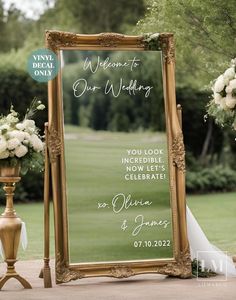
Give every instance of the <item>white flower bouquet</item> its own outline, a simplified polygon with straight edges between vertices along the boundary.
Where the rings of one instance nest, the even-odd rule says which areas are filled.
[[[213,99],[209,103],[207,109],[209,115],[215,118],[216,122],[222,126],[227,125],[233,127],[236,131],[236,58],[231,61],[231,66],[222,74],[215,80],[212,87],[213,95]]]
[[[20,121],[18,113],[14,109],[12,105],[9,113],[7,116],[0,116],[0,166],[16,166],[19,162],[21,166],[21,173],[24,174],[30,169],[42,170],[43,166],[43,158],[44,144],[41,137],[39,133],[39,129],[35,126],[35,121],[31,119],[34,114],[39,110],[43,110],[45,107],[41,102],[36,99],[34,99],[31,104],[24,117],[23,120]]]

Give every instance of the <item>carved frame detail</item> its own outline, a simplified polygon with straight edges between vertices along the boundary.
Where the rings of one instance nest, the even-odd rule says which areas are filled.
[[[170,263],[162,267],[157,268],[157,273],[160,273],[164,275],[179,277],[184,279],[190,277],[189,274],[189,269],[191,269],[191,259],[189,251],[185,251],[187,252],[181,252],[178,261],[175,263]]]
[[[66,264],[65,259],[62,258],[60,253],[58,251],[56,259],[56,282],[59,283],[65,283],[70,282],[70,281],[84,278],[86,276],[81,272],[77,271],[73,271],[68,268]]]
[[[164,35],[160,35],[160,43],[164,58],[168,64],[173,63],[175,63],[175,55],[174,40],[173,36],[174,35],[170,36],[167,34],[162,34]]]
[[[185,172],[185,149],[183,139],[183,135],[184,134],[180,133],[174,138],[172,145],[172,149],[173,161],[177,168],[183,172]]]
[[[99,33],[98,41],[101,46],[106,47],[117,47],[121,40],[124,39],[124,35],[115,33],[101,33],[100,35]]]
[[[121,279],[122,278],[127,278],[135,275],[135,273],[132,268],[128,267],[130,266],[122,265],[117,265],[115,266],[110,268],[110,275],[113,277]]]
[[[57,130],[53,127],[51,127],[51,128],[48,132],[48,146],[50,162],[52,163],[56,161],[57,158],[61,153],[62,144],[61,139],[59,135]]]

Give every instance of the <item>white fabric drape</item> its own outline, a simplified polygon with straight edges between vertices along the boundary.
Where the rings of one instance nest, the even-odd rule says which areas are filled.
[[[1,240],[0,241],[0,255],[4,260],[3,251]]]
[[[215,272],[219,274],[223,274],[229,277],[236,277],[236,269],[231,257],[227,255],[222,251],[210,243],[189,208],[187,207],[186,213],[187,223],[187,229],[189,242],[190,246],[191,258],[192,260],[196,258],[206,269],[210,269]]]
[[[20,239],[20,240],[23,250],[26,250],[28,243],[27,235],[26,226],[25,222],[22,222],[21,234]]]

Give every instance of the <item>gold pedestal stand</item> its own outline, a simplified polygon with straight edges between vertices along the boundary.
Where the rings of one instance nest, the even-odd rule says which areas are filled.
[[[2,245],[4,257],[7,264],[7,270],[6,274],[2,277],[0,277],[0,291],[3,286],[10,278],[14,278],[18,280],[22,284],[24,288],[28,289],[32,288],[28,281],[27,281],[22,277],[15,271],[15,267],[14,265],[17,260],[17,254],[20,238],[22,223],[21,219],[17,216],[15,211],[13,207],[13,199],[15,187],[16,182],[20,182],[20,177],[15,177],[9,174],[11,176],[5,176],[4,177],[2,173],[0,177],[0,182],[5,183],[3,188],[5,192],[6,198],[6,207],[4,213],[0,217],[0,238]]]

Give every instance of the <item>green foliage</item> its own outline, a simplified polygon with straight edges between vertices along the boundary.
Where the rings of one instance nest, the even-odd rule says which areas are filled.
[[[141,16],[142,17],[144,14],[145,8],[143,0],[138,1],[134,0],[128,0],[130,1],[122,0],[117,1],[105,0],[89,0],[89,4],[87,0],[59,0],[55,7],[61,5],[65,8],[71,12],[73,18],[80,24],[81,32],[84,33],[116,32],[124,32],[129,30],[129,25],[135,25]]]
[[[233,132],[230,128],[230,130],[228,130],[228,146],[227,157],[229,157],[229,164],[233,170],[236,170],[236,163],[235,165],[236,157],[236,133],[235,129]]]
[[[139,22],[136,31],[137,33],[154,32],[172,32],[175,34],[177,62],[176,66],[177,70],[177,81],[178,85],[190,85],[193,87],[204,88],[213,79],[225,69],[228,61],[236,56],[236,40],[234,39],[236,28],[236,19],[235,0],[222,1],[218,0],[178,0],[148,0],[148,11],[144,18]]]
[[[209,116],[214,117],[216,123],[221,126],[224,127],[225,125],[231,127],[234,122],[236,123],[236,111],[231,109],[222,109],[219,105],[215,104],[214,100],[212,100],[207,107],[207,111]]]
[[[29,171],[27,174],[21,177],[21,181],[17,184],[15,192],[14,201],[15,203],[22,202],[43,201],[43,172],[37,173],[33,171]],[[4,192],[2,188],[2,184],[0,184],[0,204],[5,205],[5,197]]]
[[[4,1],[0,0],[0,44],[3,44],[4,42],[4,29],[5,31],[4,25],[5,27],[4,16],[3,2]]]
[[[236,190],[236,172],[227,167],[219,166],[214,166],[216,167],[202,169],[198,171],[193,172],[188,170],[186,178],[186,188],[187,192],[192,193],[198,193],[221,192],[227,192]]]
[[[44,167],[44,157],[43,153],[36,152],[31,149],[30,149],[28,154],[24,157],[18,160],[21,161],[21,174],[24,175],[30,170],[38,171],[42,172]]]
[[[129,1],[122,0],[118,1],[102,0],[90,0],[88,5],[88,0],[57,0],[54,7],[47,9],[40,17],[38,21],[29,20],[25,19],[13,5],[9,11],[4,13],[0,1],[0,66],[5,67],[9,65],[24,70],[26,64],[27,58],[32,51],[36,49],[45,47],[45,30],[58,30],[79,33],[89,33],[112,32],[130,33],[137,22],[144,14],[145,10],[144,1],[129,0]],[[9,15],[7,19],[2,14]]]
[[[184,139],[187,152],[191,153],[195,158],[200,157],[202,153],[203,147],[207,134],[208,129],[210,124],[210,118],[206,121],[204,120],[204,116],[206,113],[206,105],[208,101],[209,93],[199,91],[190,87],[180,87],[176,89],[177,99],[177,103],[182,105],[182,109],[183,115],[182,119],[183,123],[183,127]],[[213,128],[208,149],[206,155],[213,155],[217,153],[221,153],[223,145],[223,135],[222,130],[213,124]]]
[[[159,33],[153,33],[155,34],[148,33],[143,35],[143,39],[145,44],[145,49],[148,50],[161,51],[161,46],[159,40]]]
[[[0,1],[0,43],[1,47],[0,48],[0,52],[6,52],[12,49],[18,49],[23,46],[25,40],[27,36],[28,30],[30,29],[32,22],[28,20],[26,20],[20,10],[17,9],[14,5],[15,4],[11,4],[7,11],[3,11],[3,3],[4,2]]]
[[[196,260],[198,259],[194,259],[192,262],[192,273],[193,277],[197,277],[206,278],[212,277],[217,275],[216,273],[210,270],[206,269],[207,270],[202,270],[202,267],[199,261]]]
[[[189,170],[193,171],[194,172],[199,171],[201,168],[201,164],[199,164],[199,160],[195,157],[191,151],[186,151],[185,158],[185,162],[188,169]]]
[[[0,98],[1,114],[5,115],[8,113],[10,105],[12,104],[17,112],[19,112],[20,117],[23,117],[27,108],[30,104],[33,98],[36,97],[40,100],[45,104],[47,103],[47,88],[46,84],[38,83],[32,79],[26,71],[17,70],[12,68],[8,69],[0,68]],[[35,120],[38,126],[43,132],[44,124],[47,119],[47,111],[40,111],[35,118]]]

